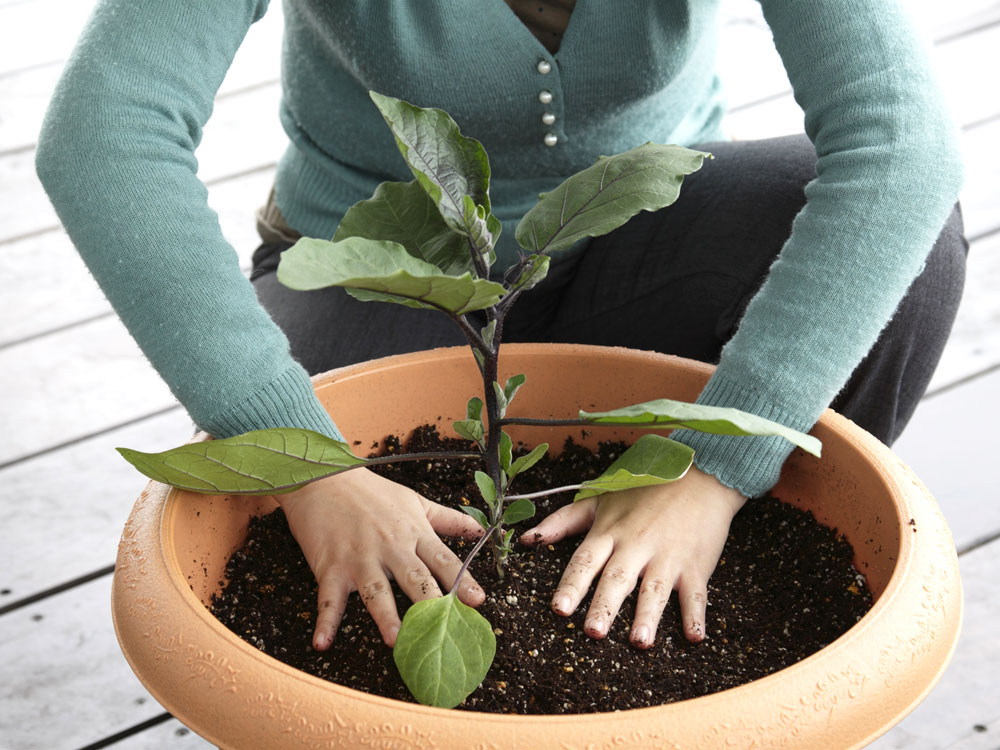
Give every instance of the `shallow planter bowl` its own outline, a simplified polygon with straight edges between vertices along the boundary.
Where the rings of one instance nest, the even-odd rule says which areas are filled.
[[[952,538],[934,500],[907,467],[882,444],[844,418],[828,411],[812,432],[824,442],[822,460],[797,452],[788,462],[775,494],[845,534],[876,598],[873,609],[840,639],[798,664],[738,688],[665,706],[611,713],[553,716],[512,716],[439,709],[372,696],[312,677],[265,655],[226,630],[205,608],[223,579],[226,560],[244,538],[249,517],[276,507],[270,498],[202,496],[151,482],[136,503],[121,538],[113,586],[113,616],[121,647],[137,676],[168,711],[205,738],[225,749],[340,748],[424,749],[439,748],[601,750],[615,748],[861,748],[905,716],[930,690],[948,662],[957,640],[962,610],[960,581]],[[501,379],[522,371],[528,375],[511,414],[536,417],[574,417],[577,408],[604,410],[661,397],[693,401],[712,371],[707,365],[649,352],[568,345],[512,345],[502,348]],[[388,434],[406,434],[418,424],[435,423],[448,434],[452,420],[464,418],[467,399],[481,390],[478,372],[467,348],[456,348],[398,356],[333,371],[315,379],[316,392],[344,432],[364,449]],[[580,436],[580,428],[522,427],[511,431],[515,440],[559,446],[566,435]],[[587,440],[633,438],[641,434],[622,429],[594,428]]]

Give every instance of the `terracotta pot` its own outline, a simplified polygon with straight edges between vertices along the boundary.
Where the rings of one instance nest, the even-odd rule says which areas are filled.
[[[548,716],[494,715],[433,708],[371,696],[309,676],[270,658],[230,633],[204,607],[222,579],[226,559],[243,540],[249,516],[275,507],[266,499],[201,496],[150,483],[137,502],[122,535],[113,586],[113,617],[121,646],[133,670],[164,707],[202,736],[224,748],[470,748],[495,749],[672,748],[861,747],[890,728],[930,691],[950,658],[958,636],[962,607],[960,581],[952,538],[934,500],[907,467],[883,445],[845,419],[828,411],[813,431],[824,443],[822,460],[798,453],[790,459],[775,494],[843,532],[854,545],[856,562],[877,598],[873,609],[843,637],[798,664],[738,688],[665,706],[603,714]],[[502,378],[521,371],[529,376],[515,403],[517,415],[542,417],[573,416],[577,407],[601,410],[660,397],[694,400],[712,370],[706,365],[652,353],[581,346],[511,345],[502,350]],[[437,423],[448,433],[453,419],[464,418],[466,399],[478,391],[478,373],[467,349],[457,348],[393,357],[327,373],[314,379],[318,396],[334,413],[343,432],[366,445],[391,433],[404,434],[420,423]],[[568,429],[520,428],[513,439],[559,445]],[[636,436],[626,430],[595,429],[591,440]]]

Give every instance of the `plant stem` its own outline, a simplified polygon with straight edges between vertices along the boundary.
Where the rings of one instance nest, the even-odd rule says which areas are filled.
[[[575,485],[570,485],[538,491],[537,492],[515,495],[508,495],[505,500],[532,499],[568,491],[579,490],[583,488],[584,484],[577,484]]]
[[[449,594],[455,594],[462,578],[475,556],[486,542],[489,539],[499,530],[500,524],[499,520],[491,525],[480,538],[466,557],[450,589]]]
[[[366,464],[359,464],[343,470],[347,471],[353,468],[363,468],[367,466],[393,463],[396,462],[424,460],[464,458],[481,458],[482,454],[478,452],[450,451],[438,451],[437,452],[407,453],[376,457],[365,459]]]

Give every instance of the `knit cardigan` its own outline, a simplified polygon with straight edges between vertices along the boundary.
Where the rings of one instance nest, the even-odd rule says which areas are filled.
[[[306,236],[331,237],[348,206],[369,196],[380,181],[412,179],[368,94],[368,89],[448,111],[464,131],[482,141],[492,159],[492,207],[504,224],[497,269],[514,258],[513,228],[538,195],[596,159],[649,141],[690,145],[720,138],[724,101],[716,68],[717,0],[578,0],[557,54],[550,54],[502,0],[286,0],[280,117],[290,141],[276,173],[276,200],[289,225]],[[76,247],[136,341],[199,426],[218,438],[279,425],[340,435],[313,394],[307,374],[289,355],[287,340],[259,304],[208,204],[194,154],[218,88],[248,28],[265,13],[268,0],[100,0],[53,95],[36,156],[39,175]],[[958,195],[962,171],[954,133],[923,49],[896,0],[760,0],[818,155],[817,177],[806,189],[807,200],[764,286],[753,300],[699,402],[745,409],[798,429],[809,429],[874,342],[922,265]],[[791,446],[779,438],[734,438],[679,431],[674,436],[695,447],[697,466],[751,497],[773,486]]]

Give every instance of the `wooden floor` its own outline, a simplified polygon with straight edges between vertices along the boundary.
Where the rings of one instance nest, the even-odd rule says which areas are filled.
[[[109,617],[110,576],[120,530],[144,482],[115,454],[114,445],[160,451],[189,436],[191,423],[132,343],[76,255],[33,174],[34,145],[44,109],[65,59],[95,0],[0,0],[0,388],[0,724],[0,749],[200,748],[209,746],[166,713],[132,675],[118,649]],[[955,333],[929,393],[897,449],[935,493],[954,531],[964,578],[967,617],[957,654],[937,688],[915,711],[871,748],[1000,749],[1000,639],[995,634],[1000,608],[995,582],[1000,571],[1000,494],[991,474],[998,439],[987,431],[1000,417],[1000,200],[1000,2],[994,0],[906,1],[933,46],[935,60],[961,130],[968,179],[962,198],[971,246],[967,290]],[[255,242],[252,213],[265,195],[284,141],[276,114],[281,7],[276,1],[265,19],[254,27],[223,87],[199,152],[200,170],[225,231],[246,265]],[[801,131],[801,118],[754,0],[724,0],[722,67],[731,94],[730,131],[739,139]]]

